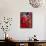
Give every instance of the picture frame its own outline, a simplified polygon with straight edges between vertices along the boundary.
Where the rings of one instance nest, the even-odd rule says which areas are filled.
[[[32,28],[32,12],[20,12],[20,28]]]

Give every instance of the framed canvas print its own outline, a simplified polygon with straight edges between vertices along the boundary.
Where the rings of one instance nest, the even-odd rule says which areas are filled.
[[[20,12],[20,28],[32,28],[32,12]]]

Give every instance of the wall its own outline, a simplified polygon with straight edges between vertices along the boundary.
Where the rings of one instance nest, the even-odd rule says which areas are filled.
[[[46,35],[45,30],[46,30],[45,26],[46,28],[45,23],[46,20],[45,19],[46,12],[46,8],[44,8],[45,6],[43,4],[44,7],[36,8],[31,7],[28,0],[0,0],[0,20],[2,16],[3,18],[4,16],[8,17],[12,17],[13,18],[12,22],[13,20],[12,25],[10,31],[8,31],[8,35],[9,33],[11,38],[12,36],[14,39],[21,40],[26,40],[30,38],[28,37],[32,37],[35,33],[37,35],[37,39],[42,40],[46,39],[45,38],[45,33]],[[33,13],[32,18],[33,16],[32,22],[33,20],[33,27],[30,29],[21,29],[20,26],[20,12],[28,12],[29,11]],[[0,36],[1,34],[0,39],[4,39],[4,37],[2,37],[4,33],[2,32],[4,31],[0,31]],[[3,34],[2,35],[2,33],[3,33]]]

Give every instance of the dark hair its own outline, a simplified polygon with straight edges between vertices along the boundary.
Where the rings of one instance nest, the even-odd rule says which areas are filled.
[[[29,12],[27,12],[26,15],[29,15]]]

